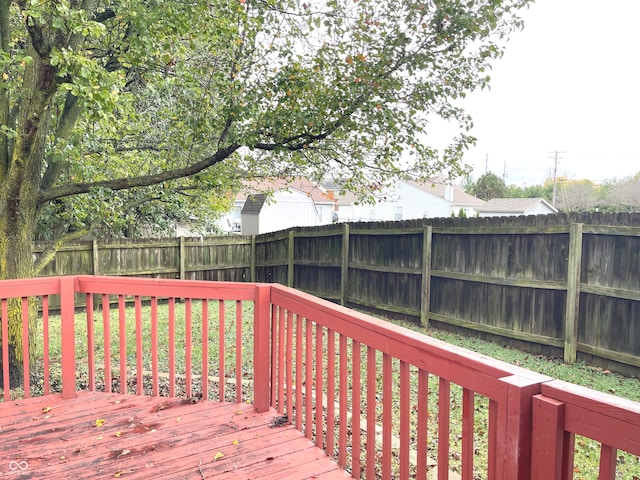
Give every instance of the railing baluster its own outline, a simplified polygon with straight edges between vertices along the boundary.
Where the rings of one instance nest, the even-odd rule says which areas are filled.
[[[94,300],[92,294],[86,294],[86,300],[87,310],[86,314],[87,322],[87,349],[88,371],[88,387],[90,391],[95,391],[95,353],[94,314]]]
[[[462,426],[462,480],[473,480],[473,466],[474,444],[474,400],[475,396],[474,392],[465,388],[463,389]]]
[[[383,438],[382,451],[382,474],[383,478],[391,478],[391,468],[392,446],[391,444],[393,419],[392,402],[393,393],[392,384],[392,358],[388,353],[383,353],[383,391],[382,395],[383,405],[383,417],[382,434]]]
[[[285,309],[280,308],[278,314],[277,357],[276,367],[277,369],[277,410],[280,415],[284,414],[284,407],[285,371],[285,313],[286,315]]]
[[[601,444],[600,460],[599,469],[599,473],[598,480],[614,480],[616,475],[617,449],[605,444]]]
[[[191,298],[186,298],[185,301],[185,394],[188,398],[192,396],[192,302]]]
[[[289,422],[293,422],[293,397],[292,399],[293,391],[293,322],[294,324],[293,316],[293,312],[289,310],[287,313],[286,338],[286,401],[287,405],[286,412]]]
[[[361,469],[362,465],[361,456],[361,367],[361,343],[353,339],[352,344],[352,440],[352,476],[358,480],[361,476]],[[347,421],[345,413],[345,425]],[[346,435],[344,441],[346,443]],[[345,389],[348,387],[345,384]]]
[[[303,321],[302,317],[298,315],[296,318],[296,351],[295,394],[296,398],[295,403],[296,429],[302,431],[303,407],[303,325]]]
[[[326,431],[326,451],[329,456],[333,457],[334,453],[335,433],[335,347],[335,332],[329,328],[327,335],[327,384],[326,388],[327,392]]]
[[[316,407],[315,418],[316,446],[320,448],[324,447],[323,438],[324,434],[323,421],[323,386],[324,382],[323,359],[324,354],[323,341],[323,327],[319,324],[316,323],[315,328],[316,333],[315,338],[315,351],[316,355],[315,366],[315,391]]]
[[[376,352],[374,348],[367,346],[367,389],[366,412],[367,432],[366,436],[367,440],[366,451],[366,479],[375,478],[376,446],[376,363]]]
[[[29,349],[29,316],[28,297],[22,297],[22,338],[23,382],[24,398],[30,398],[30,373],[29,356],[30,358]]]
[[[347,336],[340,334],[339,341],[339,432],[338,455],[338,464],[345,468],[347,461],[347,445],[348,419],[348,408],[347,399],[349,382],[348,379],[348,365]]]
[[[110,322],[110,311],[109,296],[103,293],[102,298],[103,323],[104,349],[104,387],[106,393],[110,393],[112,381],[111,376],[111,345]]]
[[[208,301],[202,298],[201,303],[202,312],[201,325],[202,348],[201,369],[201,389],[202,399],[208,400],[209,372],[208,364],[209,360],[209,332],[208,309]]]
[[[49,304],[47,295],[42,295],[42,312],[43,334],[43,363],[44,371],[43,375],[44,381],[44,395],[50,394],[50,378],[49,337]]]
[[[426,370],[418,369],[418,376],[417,421],[417,436],[416,440],[417,444],[417,480],[426,480],[428,471],[428,379],[429,375]]]
[[[313,431],[312,427],[313,423],[313,392],[312,388],[313,382],[313,371],[312,340],[312,321],[306,318],[305,333],[305,371],[306,375],[305,382],[305,433],[307,438],[312,439]]]
[[[498,402],[494,400],[489,400],[489,428],[488,451],[488,478],[496,478],[497,466],[499,460],[497,457],[497,439],[498,431],[497,433],[498,419]]]
[[[157,297],[153,296],[151,299],[151,352],[152,374],[152,396],[159,396],[159,376],[158,353],[158,327],[157,304]]]
[[[225,387],[226,383],[225,376],[226,375],[225,368],[226,337],[225,332],[226,327],[225,322],[225,305],[224,300],[219,300],[218,305],[218,322],[219,326],[218,331],[218,360],[219,394],[219,402],[225,402]],[[236,350],[238,344],[236,336]],[[236,364],[236,370],[238,367],[237,362]]]
[[[278,347],[277,343],[278,339],[278,326],[279,324],[278,319],[279,309],[276,305],[272,305],[271,320],[271,364],[271,406],[275,407],[277,403],[278,372],[277,367],[277,351]]]
[[[442,377],[439,380],[438,407],[438,472],[438,480],[447,480],[449,473],[449,459],[450,437],[450,382]]]
[[[243,376],[242,366],[243,346],[243,325],[242,302],[238,300],[236,304],[236,362],[235,374],[236,376],[236,394],[235,403],[242,403],[243,393],[243,382],[242,384]]]
[[[126,352],[127,354],[126,339],[126,323],[125,300],[123,295],[118,295],[119,317],[119,350],[120,372],[120,393],[125,394],[127,393],[127,359]]]
[[[143,355],[142,356],[143,348],[143,333],[142,310],[141,300],[140,296],[136,295],[134,301],[134,302],[136,333],[136,375],[137,375],[136,382],[136,393],[141,396],[144,392],[144,378]]]
[[[170,297],[168,301],[168,337],[169,360],[168,364],[169,372],[169,393],[170,397],[176,397],[176,351],[175,340],[176,342],[175,333],[175,297]]]
[[[409,462],[410,428],[410,376],[410,368],[408,362],[400,361],[400,382],[399,386],[400,392],[400,429],[399,427],[400,443],[399,461],[400,463],[400,480],[407,480],[409,477]]]

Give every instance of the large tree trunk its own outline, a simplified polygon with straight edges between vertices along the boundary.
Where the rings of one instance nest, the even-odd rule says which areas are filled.
[[[35,276],[32,246],[38,211],[37,202],[44,155],[51,117],[51,101],[56,88],[54,70],[47,58],[32,51],[33,61],[25,68],[24,89],[32,93],[22,99],[16,123],[16,137],[9,156],[10,160],[3,170],[0,180],[0,279],[29,278]],[[22,347],[22,326],[21,301],[10,302],[8,319],[9,327],[9,351],[10,375],[13,387],[20,385],[22,378],[22,362],[25,353]],[[32,341],[35,337],[35,313],[30,318],[30,335]],[[34,349],[29,347],[29,354],[33,355]]]
[[[13,278],[28,278],[34,276],[32,251],[32,244],[34,217],[23,213],[36,210],[22,207],[18,213],[14,208],[20,203],[20,199],[3,193],[0,196],[0,275],[2,279]],[[9,357],[9,374],[12,388],[22,385],[23,375],[22,363],[25,356],[22,346],[22,303],[20,299],[13,299],[8,302],[8,319],[9,333],[8,337]],[[29,354],[33,363],[35,353],[34,342],[36,332],[35,311],[32,311],[29,320],[30,345]],[[0,381],[4,378],[3,369],[0,368]],[[0,358],[0,367],[2,367],[2,358]]]

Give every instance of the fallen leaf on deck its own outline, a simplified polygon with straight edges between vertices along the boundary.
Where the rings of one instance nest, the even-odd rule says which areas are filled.
[[[100,418],[97,418],[95,422],[95,427],[101,427],[105,424],[105,420]]]
[[[116,437],[120,437],[121,436],[121,432],[120,431],[116,431],[115,434]]]
[[[42,413],[47,413],[51,411],[51,407],[45,407],[42,409]]]
[[[118,458],[122,456],[124,456],[130,453],[132,451],[128,449],[123,449],[122,452],[115,458]]]
[[[232,442],[233,445],[235,445],[239,444],[239,441],[236,439],[235,438]]]
[[[114,473],[114,477],[118,478],[124,474],[130,473],[134,473],[134,470],[132,469],[128,469],[130,470],[117,471],[119,472]]]
[[[214,457],[214,462],[218,460],[219,459],[224,457],[224,454],[221,452],[217,452]]]

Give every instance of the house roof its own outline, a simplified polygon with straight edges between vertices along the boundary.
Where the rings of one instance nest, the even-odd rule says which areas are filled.
[[[446,200],[446,189],[445,180],[435,177],[432,181],[417,182],[412,180],[402,180],[403,182],[421,190],[427,193]],[[453,205],[474,207],[483,205],[484,201],[467,193],[458,185],[452,184],[453,192]],[[358,199],[357,195],[351,192],[347,192],[336,200],[338,205],[353,205]]]
[[[518,213],[525,213],[540,204],[545,206],[552,212],[557,212],[556,208],[545,200],[541,198],[495,198],[490,200],[476,209],[480,212]]]
[[[408,180],[405,182],[426,192],[446,200],[446,185],[445,181],[439,178],[435,178],[431,181],[417,182],[412,180]],[[452,203],[455,205],[476,206],[482,205],[486,202],[465,192],[461,187],[455,184],[451,184],[453,191],[453,199]]]
[[[252,196],[281,190],[285,190],[289,188],[301,191],[309,195],[316,204],[328,203],[332,204],[336,202],[331,194],[327,193],[323,187],[303,177],[299,177],[291,180],[278,178],[247,182],[244,189],[236,196],[236,200],[247,200]]]

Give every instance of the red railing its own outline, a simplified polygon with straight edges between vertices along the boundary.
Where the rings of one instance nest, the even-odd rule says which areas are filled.
[[[580,388],[480,355],[279,285],[272,285],[81,276],[0,282],[2,329],[3,399],[62,391],[63,397],[73,397],[78,389],[170,396],[201,396],[221,401],[251,401],[259,412],[274,408],[357,478],[426,478],[427,470],[437,465],[438,479],[447,479],[453,470],[466,480],[482,476],[491,479],[571,478],[575,433],[602,442],[601,478],[614,478],[616,447],[637,455],[640,449],[640,407],[635,403]],[[21,392],[9,388],[9,350],[6,340],[11,332],[26,353],[21,368],[25,380]],[[11,314],[22,317],[22,332],[8,331]],[[75,313],[78,303],[85,305],[84,313]]]

